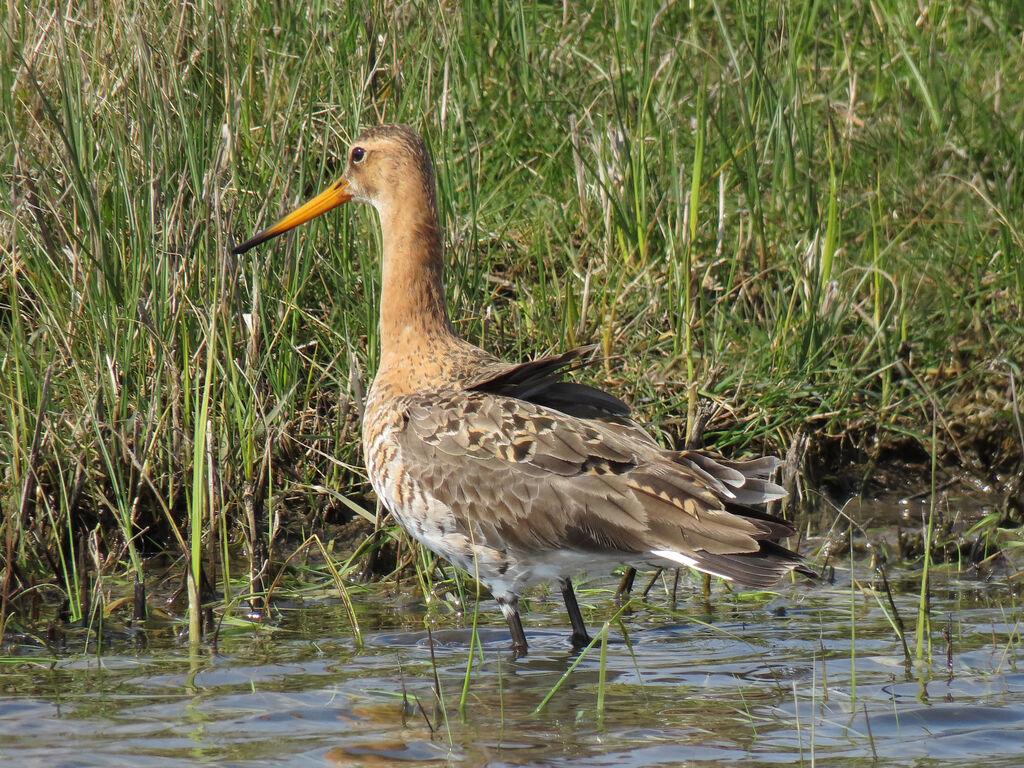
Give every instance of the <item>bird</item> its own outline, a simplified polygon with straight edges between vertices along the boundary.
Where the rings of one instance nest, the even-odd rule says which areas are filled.
[[[525,589],[546,582],[559,584],[571,625],[575,649],[592,642],[573,590],[572,577],[629,564],[687,567],[746,586],[767,588],[793,570],[810,574],[801,556],[780,544],[795,528],[765,510],[766,503],[786,497],[783,489],[768,478],[781,461],[771,456],[731,461],[709,450],[673,450],[659,445],[618,396],[568,377],[596,356],[596,346],[576,348],[523,363],[506,362],[457,335],[445,301],[443,237],[437,210],[434,167],[426,144],[414,128],[398,123],[366,128],[348,147],[346,171],[334,184],[268,228],[231,249],[238,255],[351,200],[375,208],[381,232],[380,363],[366,398],[362,426],[362,445],[369,482],[387,511],[416,540],[484,585],[496,600],[508,625],[516,657],[526,656],[528,647],[518,603]]]

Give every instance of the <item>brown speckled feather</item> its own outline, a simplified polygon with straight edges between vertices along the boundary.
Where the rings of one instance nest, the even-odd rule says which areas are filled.
[[[715,573],[721,556],[734,556],[724,576],[762,585],[763,562],[755,558],[750,563],[754,573],[745,575],[742,556],[761,551],[761,543],[793,532],[784,522],[727,512],[726,505],[782,497],[781,489],[756,476],[772,466],[764,463],[747,468],[748,474],[716,462],[709,454],[667,452],[614,424],[579,418],[523,400],[472,391],[440,391],[407,396],[401,404],[402,421],[394,433],[410,488],[445,501],[456,527],[472,533],[480,544],[511,551],[519,558],[540,557],[548,550],[570,548],[591,553],[616,552],[623,561],[646,561],[652,550],[676,550]]]

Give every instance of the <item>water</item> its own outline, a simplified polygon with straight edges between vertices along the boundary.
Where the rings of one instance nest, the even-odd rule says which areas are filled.
[[[858,766],[1019,766],[1024,764],[1024,655],[1020,635],[1022,611],[1011,581],[981,582],[937,572],[932,597],[931,663],[906,667],[900,643],[889,621],[887,597],[870,592],[871,571],[858,563],[855,583],[840,569],[834,584],[788,583],[774,593],[730,594],[717,583],[709,601],[700,596],[699,579],[684,580],[675,613],[665,588],[652,592],[652,607],[639,607],[623,617],[630,644],[613,624],[606,653],[603,704],[599,704],[601,661],[598,647],[587,654],[540,713],[534,712],[576,658],[568,644],[568,624],[558,600],[536,597],[523,615],[532,649],[526,659],[512,659],[507,632],[493,603],[483,603],[482,656],[474,659],[464,710],[458,708],[467,666],[470,631],[457,617],[434,612],[433,660],[421,602],[374,587],[356,596],[365,647],[356,649],[345,612],[335,599],[286,605],[273,627],[226,622],[217,644],[194,655],[175,637],[175,626],[155,622],[134,638],[108,631],[104,653],[70,651],[56,660],[27,639],[8,645],[0,673],[0,759],[10,766],[314,766],[458,765],[521,766]],[[918,573],[907,569],[893,573],[894,596],[914,654]],[[594,632],[616,609],[611,578],[579,590],[585,617]],[[435,698],[435,671],[444,701]]]

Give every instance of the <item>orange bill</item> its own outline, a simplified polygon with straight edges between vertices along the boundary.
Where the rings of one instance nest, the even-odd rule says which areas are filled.
[[[348,181],[341,179],[319,195],[310,200],[286,216],[274,225],[242,243],[234,246],[231,252],[237,255],[243,253],[260,244],[292,229],[350,200],[352,196],[348,191]]]

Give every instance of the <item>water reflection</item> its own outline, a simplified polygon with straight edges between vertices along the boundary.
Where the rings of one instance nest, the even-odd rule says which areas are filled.
[[[485,610],[467,685],[466,670],[472,629],[441,619],[428,635],[421,615],[403,615],[382,599],[366,600],[360,608],[365,647],[356,650],[343,609],[331,599],[287,609],[275,628],[238,626],[222,633],[216,647],[191,658],[170,627],[152,627],[144,643],[114,643],[102,656],[78,654],[54,661],[25,645],[0,670],[0,753],[11,766],[191,766],[202,762],[226,766],[423,764],[595,766],[746,765],[909,765],[956,760],[958,767],[1019,765],[1024,749],[1024,694],[1019,605],[1004,585],[971,583],[968,591],[954,578],[937,574],[932,600],[931,666],[908,670],[882,601],[870,592],[871,574],[866,568],[851,591],[849,574],[840,573],[835,586],[791,583],[774,595],[732,595],[717,587],[710,601],[699,597],[699,580],[685,583],[677,614],[666,613],[667,595],[654,596],[655,607],[637,607],[624,621],[629,641],[613,626],[603,671],[598,648],[585,655],[541,713],[534,710],[578,658],[569,646],[567,624],[556,602],[535,599],[527,616],[530,656],[514,660],[498,612]],[[917,615],[916,581],[910,573],[893,580],[897,608],[908,620]],[[607,591],[584,591],[592,626],[616,611]],[[948,643],[953,659],[952,678],[946,668]],[[604,680],[603,709],[599,711],[597,691]],[[614,588],[614,579],[591,587]]]

